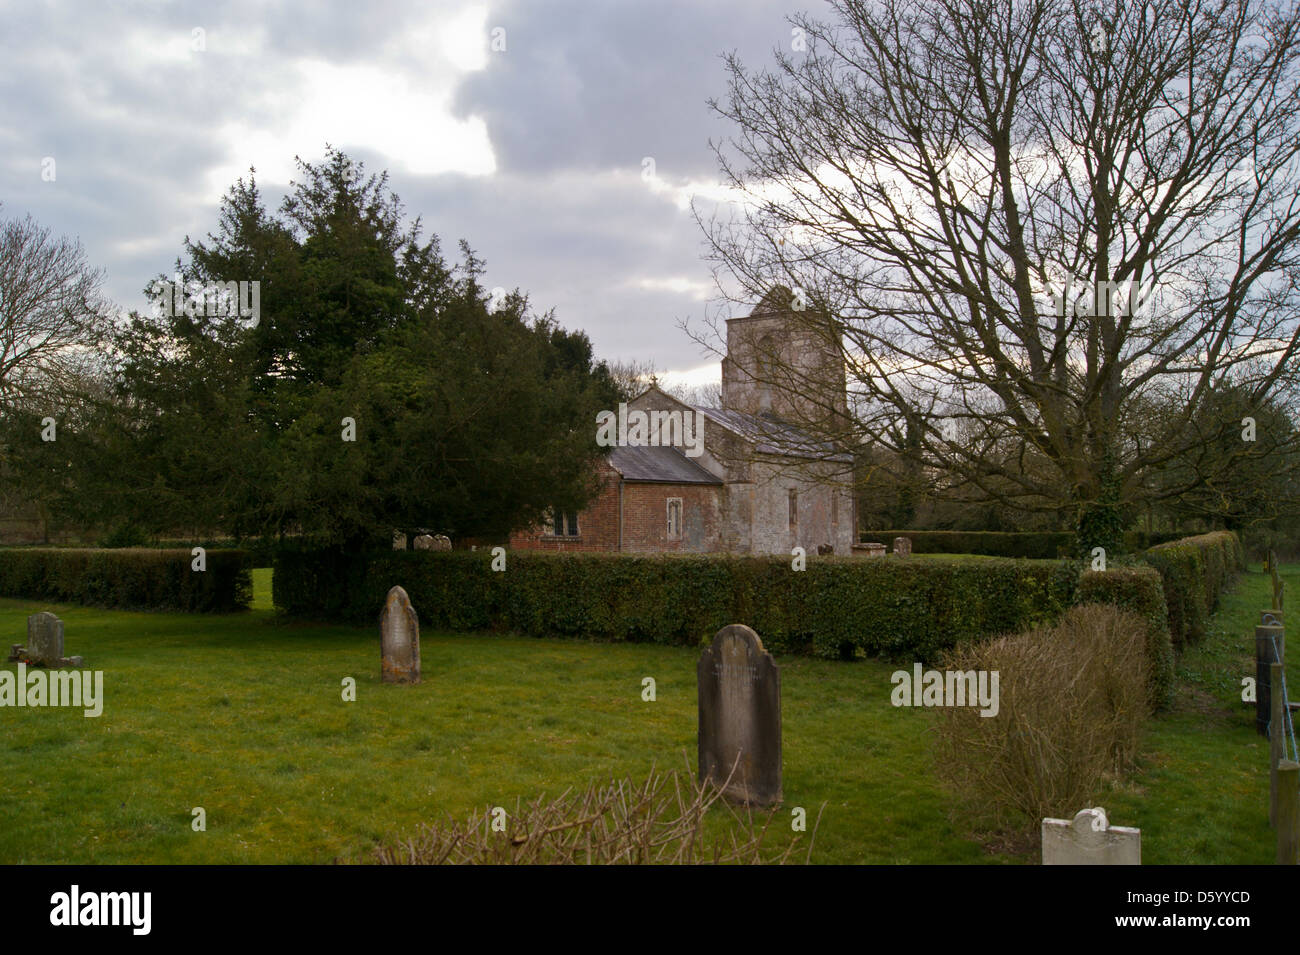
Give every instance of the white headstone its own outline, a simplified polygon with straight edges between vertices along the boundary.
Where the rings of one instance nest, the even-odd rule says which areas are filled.
[[[1104,807],[1095,807],[1082,810],[1071,820],[1044,818],[1042,822],[1042,865],[1140,865],[1140,830],[1136,828],[1110,826]]]

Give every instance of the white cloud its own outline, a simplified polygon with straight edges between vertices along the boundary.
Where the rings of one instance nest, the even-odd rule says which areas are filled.
[[[708,364],[686,369],[665,371],[659,375],[661,387],[674,387],[681,385],[692,388],[721,382],[721,365],[717,361]]]
[[[715,289],[712,283],[680,276],[673,277],[632,279],[627,284],[628,286],[650,291],[666,291],[671,293],[688,295],[697,300],[708,300]]]
[[[488,66],[487,8],[472,5],[453,17],[437,16],[407,29],[388,44],[378,62],[338,64],[307,57],[288,64],[289,85],[284,85],[283,73],[262,95],[257,119],[226,124],[219,135],[230,144],[229,161],[208,171],[206,183],[209,201],[222,194],[253,165],[261,182],[287,183],[295,171],[292,157],[328,142],[344,150],[360,145],[384,154],[386,167],[420,175],[447,173],[490,175],[498,168],[485,122],[479,117],[457,118],[451,114],[451,97],[463,74]],[[419,63],[418,72],[401,64]]]

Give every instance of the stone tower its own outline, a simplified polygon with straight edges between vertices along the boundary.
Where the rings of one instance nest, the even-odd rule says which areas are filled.
[[[727,354],[722,363],[722,407],[753,415],[763,415],[825,434],[847,420],[845,373],[836,325],[810,308],[795,310],[793,292],[781,285],[768,292],[749,315],[727,320]]]

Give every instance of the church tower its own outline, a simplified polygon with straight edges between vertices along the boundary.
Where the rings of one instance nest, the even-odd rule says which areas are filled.
[[[722,400],[723,408],[757,416],[771,417],[821,433],[838,432],[847,419],[845,375],[837,325],[810,308],[797,309],[793,293],[786,286],[776,286],[766,294],[749,315],[727,320],[727,354],[722,363]]]

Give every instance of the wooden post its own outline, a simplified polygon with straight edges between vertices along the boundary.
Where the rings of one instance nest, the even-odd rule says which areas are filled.
[[[1278,770],[1278,790],[1277,865],[1296,865],[1300,848],[1300,764],[1290,760],[1281,760]]]
[[[1276,610],[1282,610],[1282,583],[1278,568],[1278,559],[1275,551],[1269,550],[1269,568],[1272,582],[1273,594],[1272,607]]]
[[[1256,657],[1256,728],[1259,735],[1268,736],[1268,725],[1271,713],[1271,675],[1269,667],[1273,663],[1284,663],[1284,632],[1282,626],[1257,626],[1255,631]]]
[[[1281,664],[1273,662],[1270,666],[1270,722],[1269,726],[1270,748],[1270,808],[1269,817],[1270,825],[1274,827],[1278,826],[1278,802],[1279,780],[1278,768],[1285,755],[1285,731],[1284,698],[1281,691],[1283,674]]]

